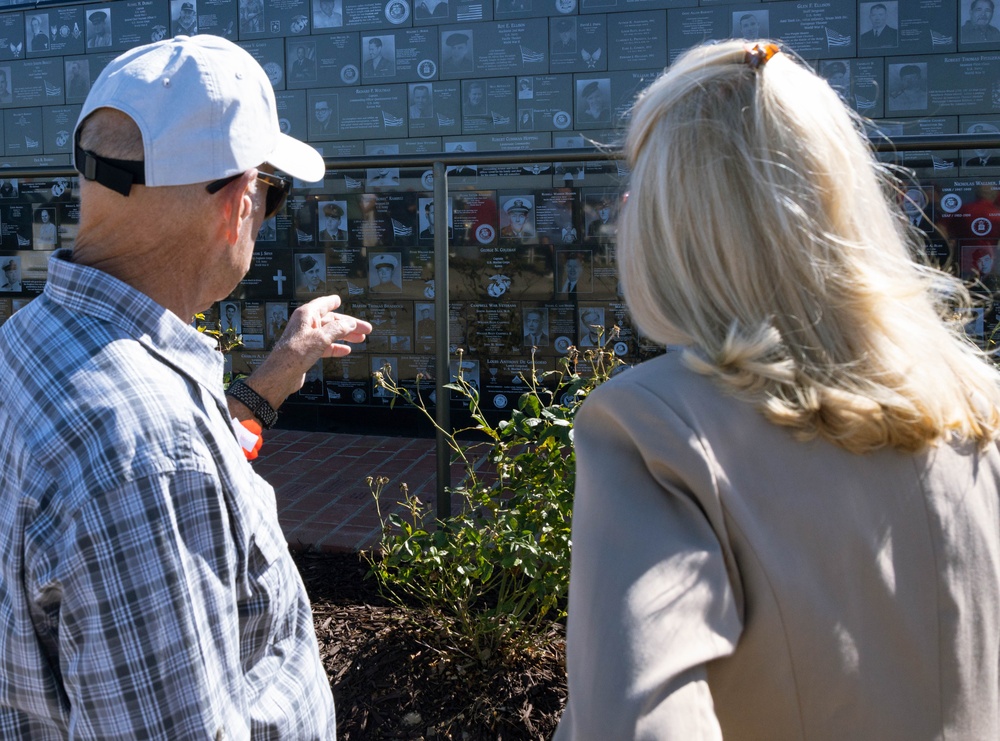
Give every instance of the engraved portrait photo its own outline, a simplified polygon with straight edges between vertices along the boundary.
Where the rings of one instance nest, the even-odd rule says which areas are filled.
[[[174,36],[180,35],[195,36],[198,32],[197,0],[171,0],[170,4],[171,24],[171,31]]]
[[[343,27],[342,0],[313,0],[313,28],[318,29],[338,28]]]
[[[37,52],[49,50],[50,45],[49,26],[49,19],[48,15],[43,13],[33,14],[29,13],[26,17],[25,23],[26,29],[27,48],[29,52]]]
[[[410,119],[428,119],[434,117],[433,93],[433,83],[410,83],[408,90],[408,110]]]
[[[927,72],[927,62],[915,62],[903,64],[889,64],[887,71],[888,97],[886,103],[887,110],[894,112],[926,110],[928,103]]]
[[[316,43],[308,40],[303,42],[289,42],[287,65],[289,80],[297,82],[306,82],[315,81],[317,76],[316,55]]]
[[[309,119],[308,131],[310,139],[323,140],[328,140],[339,135],[339,117],[338,94],[332,93],[325,93],[312,98],[312,114]]]
[[[87,20],[87,49],[95,49],[109,47],[112,45],[111,18],[111,13],[110,9],[101,9],[87,12],[86,16]]]
[[[312,298],[326,293],[326,256],[324,252],[317,253],[297,254],[295,262],[296,273],[295,284],[295,296],[301,298]]]
[[[598,79],[581,79],[576,81],[576,105],[577,109],[576,122],[578,126],[586,126],[596,124],[611,124],[610,93],[610,78],[600,78]]]
[[[442,71],[453,74],[458,73],[470,73],[474,71],[474,64],[472,34],[471,29],[458,31],[442,32],[441,41],[441,61]]]
[[[732,13],[732,38],[741,38],[749,40],[755,40],[768,37],[769,33],[769,10],[740,10]]]
[[[362,71],[364,77],[391,77],[395,75],[395,38],[391,35],[383,36],[362,36],[362,49],[365,50]]]
[[[961,18],[960,41],[964,44],[979,44],[1000,42],[1000,29],[994,23],[995,5],[994,0],[961,0]]]
[[[882,2],[862,2],[859,6],[859,27],[860,31],[859,44],[859,49],[889,49],[898,47],[898,0],[886,0]]]

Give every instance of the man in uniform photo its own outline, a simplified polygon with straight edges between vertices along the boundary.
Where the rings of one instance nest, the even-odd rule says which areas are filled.
[[[443,71],[450,73],[466,73],[474,71],[474,64],[472,54],[471,33],[463,31],[450,33],[444,40],[444,45],[442,65]]]
[[[384,53],[384,43],[381,37],[372,37],[367,40],[368,57],[363,66],[363,72],[365,76],[393,76],[395,73],[394,66],[394,62],[386,57]]]
[[[432,95],[432,89],[430,85],[421,83],[410,86],[410,96],[409,115],[410,119],[420,119],[431,118],[434,116]]]
[[[889,13],[888,6],[892,6],[894,11],[898,6],[896,2],[883,3],[879,2],[871,5],[868,9],[868,18],[871,28],[862,33],[859,39],[859,47],[863,49],[888,48],[894,48],[898,46],[898,29],[888,24]],[[862,5],[862,14],[865,9]]]
[[[98,10],[88,14],[87,19],[89,27],[88,34],[87,47],[92,49],[97,48],[110,47],[112,43],[112,38],[109,17],[109,12],[105,10]]]
[[[509,199],[503,204],[503,209],[507,216],[509,223],[500,229],[500,238],[525,239],[533,237],[534,233],[528,222],[529,214],[533,211],[531,199],[522,196]]]
[[[523,340],[524,346],[528,348],[535,347],[544,347],[549,345],[549,336],[547,330],[547,310],[543,309],[534,308],[526,311],[524,318],[524,336]]]
[[[396,255],[384,253],[373,256],[371,263],[370,288],[373,293],[397,293],[402,290],[400,277],[398,273],[399,261]]]
[[[320,234],[320,241],[325,242],[341,242],[346,241],[347,237],[346,231],[342,227],[342,222],[344,214],[344,208],[340,203],[334,202],[330,202],[322,205],[323,223],[323,229]]]

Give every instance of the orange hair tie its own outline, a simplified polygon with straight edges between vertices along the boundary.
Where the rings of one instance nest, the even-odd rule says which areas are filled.
[[[751,69],[756,70],[763,66],[776,54],[780,52],[780,48],[775,43],[767,43],[762,46],[760,43],[752,45],[752,47],[748,45],[745,50],[744,61]]]

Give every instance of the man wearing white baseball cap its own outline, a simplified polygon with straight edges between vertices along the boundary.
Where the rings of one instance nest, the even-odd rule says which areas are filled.
[[[334,700],[318,654],[309,602],[278,525],[273,491],[249,466],[245,438],[274,423],[277,409],[321,357],[343,357],[372,330],[370,324],[337,313],[339,297],[324,296],[296,309],[274,351],[250,377],[222,392],[223,354],[191,325],[194,315],[230,295],[250,265],[254,239],[264,219],[279,210],[290,186],[282,172],[313,182],[324,175],[324,162],[315,150],[280,133],[273,92],[263,70],[245,51],[218,36],[205,35],[167,40],[128,51],[103,69],[83,107],[75,133],[82,205],[75,248],[54,252],[44,293],[0,326],[0,583],[0,738],[329,739],[335,736]]]

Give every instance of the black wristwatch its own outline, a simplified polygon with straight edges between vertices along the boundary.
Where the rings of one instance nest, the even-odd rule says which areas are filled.
[[[233,381],[226,390],[226,394],[232,397],[247,407],[266,429],[271,429],[276,422],[278,415],[268,401],[247,385],[241,378],[240,380]]]

